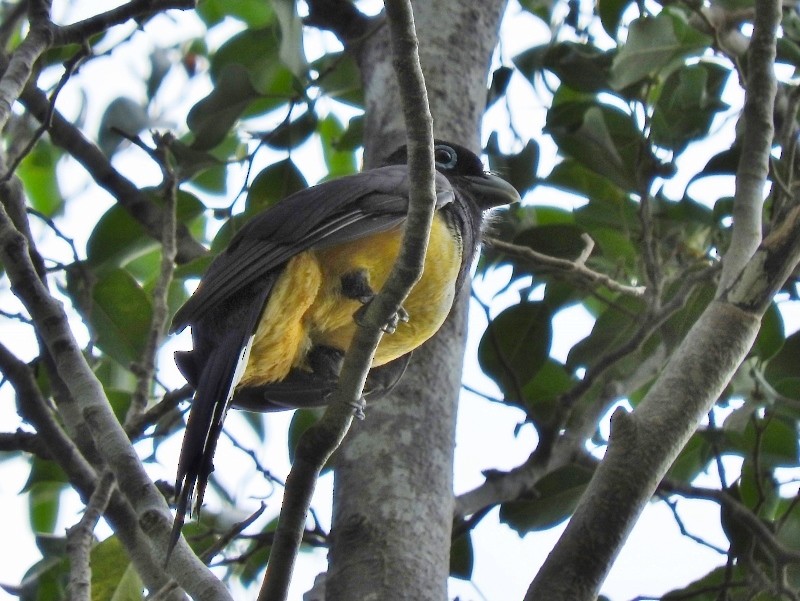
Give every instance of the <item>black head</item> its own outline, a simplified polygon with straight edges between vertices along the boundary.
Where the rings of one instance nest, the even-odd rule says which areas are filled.
[[[509,184],[500,178],[485,171],[482,161],[475,153],[460,145],[441,140],[434,140],[434,157],[437,170],[450,179],[453,184],[463,191],[470,195],[481,210],[516,202],[520,200],[518,192]],[[403,164],[407,162],[407,146],[402,146],[387,158],[386,165]]]

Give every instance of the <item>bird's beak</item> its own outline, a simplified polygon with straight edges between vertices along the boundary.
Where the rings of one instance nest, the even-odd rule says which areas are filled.
[[[492,174],[486,174],[478,176],[464,176],[467,186],[482,210],[486,210],[495,207],[520,202],[521,198],[517,190],[510,184],[504,180]]]

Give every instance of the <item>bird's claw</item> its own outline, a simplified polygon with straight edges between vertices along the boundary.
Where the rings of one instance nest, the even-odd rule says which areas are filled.
[[[388,334],[392,334],[396,331],[399,324],[408,322],[410,317],[407,311],[401,306],[400,306],[397,311],[390,316],[387,321],[381,328],[384,333]],[[367,325],[364,319],[370,300],[363,304],[354,314],[354,319],[358,325],[363,326]]]
[[[365,419],[365,415],[364,410],[366,407],[366,399],[362,396],[356,401],[348,401],[347,404],[355,409],[354,416],[356,419],[363,420]]]

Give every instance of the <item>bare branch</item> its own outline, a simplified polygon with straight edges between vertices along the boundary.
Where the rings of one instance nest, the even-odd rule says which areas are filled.
[[[741,151],[736,177],[736,188],[734,198],[732,235],[730,244],[723,261],[723,270],[718,289],[720,294],[732,285],[756,250],[761,240],[762,232],[762,214],[764,187],[769,169],[769,161],[774,132],[773,109],[777,86],[774,71],[777,29],[781,19],[781,5],[780,0],[758,2],[754,23],[754,29],[748,53],[749,58],[746,79],[745,103],[743,113],[744,131],[740,145]]]
[[[383,288],[369,305],[344,360],[337,389],[323,417],[302,436],[296,452],[294,465],[287,479],[283,505],[267,572],[258,601],[276,601],[285,599],[296,554],[302,539],[307,512],[319,472],[347,433],[353,417],[353,406],[359,405],[368,370],[382,335],[382,328],[390,316],[397,313],[401,304],[421,275],[435,206],[433,139],[433,122],[428,105],[423,73],[419,62],[418,47],[411,5],[408,0],[387,0],[386,7],[389,20],[395,69],[399,83],[407,130],[410,197],[408,214],[399,256]]]
[[[94,530],[110,499],[114,485],[114,477],[110,472],[106,472],[99,481],[93,493],[82,517],[76,525],[67,529],[66,534],[67,541],[66,547],[70,565],[70,572],[68,588],[69,598],[74,601],[89,601],[91,597],[91,578],[90,555],[94,540]]]
[[[141,360],[136,367],[137,385],[133,395],[131,405],[125,420],[125,429],[143,414],[149,401],[151,385],[155,374],[157,353],[165,334],[169,318],[168,294],[174,271],[176,253],[176,218],[178,183],[170,164],[169,137],[158,137],[155,154],[164,175],[163,189],[164,205],[162,231],[160,238],[162,243],[160,270],[152,295],[153,312],[146,345]]]
[[[132,19],[142,22],[153,15],[172,9],[186,10],[195,8],[195,0],[132,0],[126,4],[76,23],[56,28],[54,35],[54,45],[80,44],[92,36],[106,31],[110,28]]]
[[[498,250],[529,262],[532,270],[552,273],[558,277],[568,278],[577,280],[581,284],[593,286],[603,286],[614,292],[635,296],[644,296],[646,289],[642,286],[630,286],[619,283],[607,275],[592,270],[585,265],[585,261],[588,257],[585,251],[578,260],[572,261],[543,254],[526,247],[509,243],[498,239],[489,237],[484,240],[486,244]],[[591,253],[593,242],[585,247]]]
[[[153,540],[156,547],[166,555],[171,519],[166,502],[145,472],[137,455],[111,409],[102,386],[88,365],[71,331],[62,306],[49,293],[39,278],[31,262],[25,237],[16,230],[4,208],[0,208],[0,259],[6,268],[14,292],[23,303],[33,319],[39,333],[52,356],[59,374],[68,388],[71,397],[77,401],[83,417],[91,430],[97,449],[114,473],[121,489],[128,501],[135,509],[142,528]],[[171,565],[178,580],[185,589],[198,598],[229,598],[229,594],[216,577],[208,571],[184,543],[177,549]]]
[[[49,100],[43,92],[34,86],[29,85],[23,90],[20,101],[40,123],[51,119],[51,124],[48,129],[53,143],[65,149],[84,167],[98,184],[112,195],[123,208],[142,225],[147,233],[156,240],[160,240],[164,218],[162,209],[153,203],[150,198],[135,185],[116,170],[97,146],[90,141],[57,111],[51,111]],[[193,238],[184,224],[178,224],[176,228],[177,244],[176,262],[183,263],[206,254],[207,250]],[[0,70],[8,63],[0,58]]]

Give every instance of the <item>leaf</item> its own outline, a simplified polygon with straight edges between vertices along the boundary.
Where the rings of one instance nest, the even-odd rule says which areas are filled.
[[[297,147],[308,139],[315,131],[318,124],[318,117],[312,110],[308,110],[295,120],[281,123],[278,127],[262,136],[265,144],[274,149],[281,150],[288,150]]]
[[[340,101],[362,109],[364,103],[363,90],[361,84],[361,78],[359,69],[351,53],[327,53],[312,63],[311,68],[319,74],[314,83],[328,96]]]
[[[301,20],[298,16],[294,0],[272,0],[271,4],[277,18],[280,28],[281,38],[279,56],[284,65],[298,78],[304,78],[307,71],[307,64],[304,50]]]
[[[91,588],[93,601],[139,601],[143,599],[144,586],[142,582],[130,561],[124,548],[116,536],[111,536],[93,547],[90,558],[92,569]]]
[[[546,530],[555,526],[567,519],[574,511],[582,495],[592,476],[592,471],[580,465],[567,465],[546,475],[536,483],[531,492],[532,499],[507,502],[501,505],[499,517],[501,522],[506,524],[521,535],[534,531]]]
[[[627,41],[621,48],[611,65],[611,82],[614,89],[620,90],[646,79],[654,79],[681,64],[684,59],[690,56],[699,54],[707,48],[711,41],[709,37],[701,33],[689,25],[681,13],[664,10],[655,17],[645,16],[637,18],[630,24]]]
[[[492,320],[481,338],[478,351],[478,360],[484,372],[495,380],[502,389],[507,397],[519,399],[523,388],[537,373],[548,357],[552,336],[551,312],[544,303],[532,302],[522,302],[505,310]]]
[[[273,205],[290,194],[306,188],[307,183],[304,177],[292,160],[288,158],[271,165],[260,172],[255,178],[250,187],[246,200],[247,213],[251,215]]]
[[[260,29],[248,29],[232,37],[218,49],[212,58],[210,69],[215,85],[219,85],[219,78],[227,66],[238,65],[246,71],[250,79],[250,83],[257,94],[263,96],[254,110],[256,115],[283,104],[294,95],[294,77],[287,67],[279,59],[280,41],[280,33],[276,24]]]
[[[556,75],[563,84],[576,91],[587,93],[594,93],[610,89],[609,78],[609,71],[613,55],[609,52],[602,51],[593,46],[566,41],[531,48],[514,57],[513,61],[519,70],[531,81],[543,70],[547,70]]]
[[[651,124],[651,134],[653,142],[660,146],[671,149],[677,153],[682,152],[690,142],[708,135],[714,117],[728,106],[721,98],[724,85],[730,74],[729,69],[715,63],[701,63],[685,66],[670,74],[660,88],[660,93],[654,109]]]
[[[233,126],[243,113],[253,99],[259,98],[259,94],[252,85],[249,73],[241,64],[233,63],[223,67],[218,76],[217,82],[211,93],[194,105],[187,116],[187,124],[194,134],[194,140],[190,147],[195,150],[208,150],[216,146],[225,139]]]
[[[206,0],[198,3],[196,10],[199,16],[209,27],[221,22],[227,15],[242,21],[251,28],[260,28],[270,23],[274,16],[270,4],[261,0]]]
[[[491,81],[487,95],[487,99],[486,106],[487,108],[493,104],[503,96],[504,96],[514,70],[506,66],[501,66],[492,73]]]
[[[704,433],[694,433],[684,447],[669,469],[666,477],[677,482],[691,483],[705,468],[712,455],[711,447]]]
[[[318,128],[325,160],[328,172],[326,179],[332,179],[355,173],[358,168],[355,155],[352,150],[342,146],[341,141],[345,131],[344,127],[335,115],[331,114],[324,118],[320,123]]]
[[[139,360],[145,347],[152,318],[152,308],[149,298],[130,274],[121,269],[112,269],[100,274],[92,289],[89,304],[84,304],[78,308],[94,335],[98,347],[125,367]],[[68,281],[68,286],[74,289],[74,285]]]
[[[172,65],[172,61],[170,60],[169,53],[166,49],[158,47],[150,53],[150,59],[151,73],[146,83],[147,99],[152,100]]]
[[[559,103],[548,111],[546,132],[551,134],[562,152],[575,159],[596,173],[603,176],[624,190],[634,192],[639,190],[641,177],[657,163],[641,133],[630,115],[618,109],[594,102],[570,102]]]
[[[450,552],[450,576],[456,578],[467,580],[472,578],[474,563],[474,554],[471,536],[468,530],[452,541]]]
[[[121,267],[141,256],[159,247],[158,242],[145,233],[140,223],[119,205],[114,205],[98,220],[87,241],[87,261],[90,268],[97,273],[107,269]],[[187,223],[201,216],[206,207],[192,194],[179,189],[177,196],[176,216],[179,222]],[[151,196],[154,202],[159,202],[155,196]]]
[[[537,252],[554,257],[574,260],[582,253],[586,245],[582,237],[584,231],[572,224],[553,224],[537,226],[525,229],[515,236],[513,243],[519,245],[527,247]]]
[[[61,211],[64,201],[56,175],[56,167],[62,152],[46,140],[40,140],[20,163],[17,169],[17,173],[23,183],[25,191],[34,209],[49,217]]]
[[[59,513],[61,493],[66,488],[66,484],[58,482],[38,482],[28,487],[28,495],[29,517],[31,529],[37,533],[54,533]]]
[[[601,358],[628,341],[639,326],[642,314],[646,311],[646,302],[638,297],[625,296],[617,299],[614,305],[608,306],[597,319],[589,336],[578,343],[570,350],[567,361],[567,369],[574,370],[580,367],[592,367]]]
[[[800,378],[800,363],[797,359],[800,355],[800,331],[792,334],[786,338],[779,351],[770,357],[765,368],[764,375],[768,382],[774,386],[778,386],[783,380]]]
[[[500,175],[517,189],[521,195],[533,188],[536,181],[536,173],[539,157],[539,145],[533,140],[529,140],[526,145],[519,153],[508,155],[502,154],[498,148],[496,132],[489,137],[486,150],[489,157],[490,169]]]
[[[632,2],[632,0],[599,0],[597,6],[597,11],[603,27],[606,32],[612,39],[616,39],[618,30],[624,11]]]
[[[760,359],[765,361],[770,359],[778,353],[782,347],[785,341],[783,320],[775,302],[770,304],[762,318],[761,326],[755,343],[753,349],[755,353]]]
[[[560,362],[548,357],[536,375],[524,387],[525,404],[524,408],[529,418],[535,425],[549,424],[558,406],[558,401],[562,395],[574,386],[577,382]]]
[[[134,137],[152,124],[145,107],[130,98],[118,97],[110,103],[102,117],[98,133],[98,144],[100,148],[107,157],[111,157],[118,148],[125,140],[118,131],[122,132],[128,136]]]

